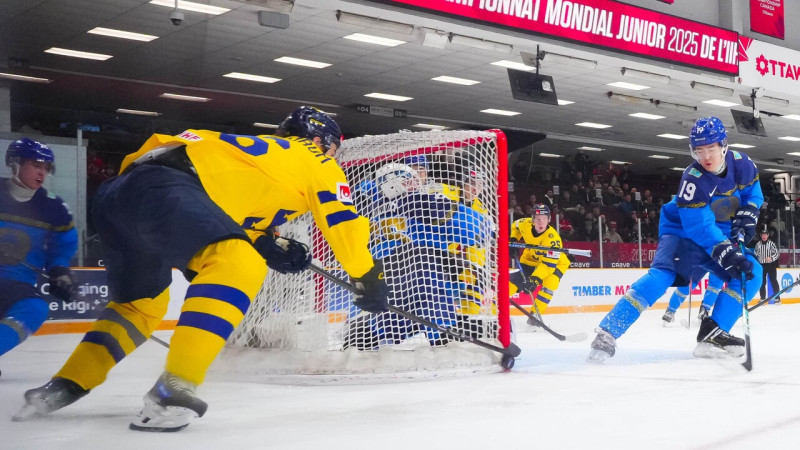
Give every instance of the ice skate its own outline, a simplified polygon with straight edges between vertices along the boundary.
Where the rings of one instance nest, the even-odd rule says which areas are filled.
[[[207,403],[198,398],[195,393],[196,385],[165,371],[159,378],[153,387],[144,397],[144,406],[137,417],[129,426],[131,430],[157,432],[175,432],[183,429],[195,418],[203,416],[207,409]]]
[[[705,319],[709,317],[710,317],[710,313],[709,309],[704,306],[701,305],[699,309],[698,318],[701,322]]]
[[[670,323],[674,322],[675,312],[668,309],[667,309],[662,317],[663,325],[665,326]]]
[[[694,351],[694,356],[701,358],[737,358],[743,356],[745,343],[743,339],[734,336],[721,329],[713,319],[707,317],[702,321],[697,339],[698,343]]]
[[[590,352],[587,358],[587,362],[598,364],[602,363],[607,359],[614,356],[616,347],[616,339],[608,332],[600,328],[596,330],[598,334],[591,345],[592,350]]]
[[[21,421],[26,420],[38,415],[44,415],[70,405],[90,392],[89,390],[84,389],[73,381],[65,378],[55,378],[50,381],[41,387],[29,390],[24,395],[26,403],[17,414],[12,417],[12,421]]]
[[[532,317],[529,316],[527,320],[527,324],[532,327],[532,331],[536,332],[541,330],[540,324],[542,323],[542,319],[540,314],[537,311],[533,310],[535,311],[531,311]]]

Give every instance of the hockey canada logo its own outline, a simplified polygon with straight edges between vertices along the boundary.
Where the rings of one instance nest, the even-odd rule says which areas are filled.
[[[352,199],[350,187],[345,183],[337,183],[337,200],[343,203],[352,204]]]
[[[189,131],[185,131],[177,136],[180,138],[185,140],[194,141],[198,141],[203,139],[199,136]]]

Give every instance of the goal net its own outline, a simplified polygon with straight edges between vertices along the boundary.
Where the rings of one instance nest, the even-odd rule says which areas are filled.
[[[508,270],[498,270],[508,266],[507,182],[505,136],[499,131],[446,130],[360,137],[346,140],[336,158],[345,172],[357,212],[371,220],[370,250],[374,258],[383,262],[387,285],[391,288],[390,304],[462,335],[502,347],[509,346]],[[392,312],[369,314],[353,305],[353,293],[311,271],[286,275],[270,271],[262,288],[236,332],[229,338],[223,365],[254,374],[368,374],[486,368],[499,370],[500,354],[406,319]],[[308,213],[280,227],[279,233],[309,245],[316,265],[339,278],[350,281]]]

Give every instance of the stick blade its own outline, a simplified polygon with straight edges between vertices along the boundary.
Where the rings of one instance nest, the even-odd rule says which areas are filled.
[[[588,334],[584,332],[581,332],[576,334],[570,335],[565,335],[565,341],[570,342],[581,342],[587,340],[588,336]]]
[[[515,357],[519,356],[521,353],[521,348],[514,343],[510,343],[508,347],[506,347],[506,354]]]

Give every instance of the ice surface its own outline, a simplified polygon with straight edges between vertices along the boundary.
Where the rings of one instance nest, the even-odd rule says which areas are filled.
[[[600,314],[545,315],[545,323],[561,333],[589,332],[590,339],[580,343],[559,342],[544,332],[516,334],[523,352],[512,372],[390,382],[354,384],[293,385],[223,380],[212,375],[198,392],[210,405],[208,413],[183,431],[172,434],[134,432],[126,427],[142,405],[141,398],[161,373],[167,349],[149,341],[112,371],[107,382],[73,405],[45,417],[16,424],[9,419],[21,407],[24,390],[43,384],[55,373],[82,336],[72,335],[34,337],[0,359],[0,448],[5,449],[234,449],[550,449],[728,449],[797,448],[800,438],[800,304],[761,307],[751,314],[754,370],[748,374],[736,360],[698,360],[691,356],[698,328],[662,327],[662,310],[650,310],[618,341],[617,355],[600,366],[584,363]],[[737,323],[732,333],[742,336],[741,326]],[[680,309],[677,318],[687,317],[686,309]]]

